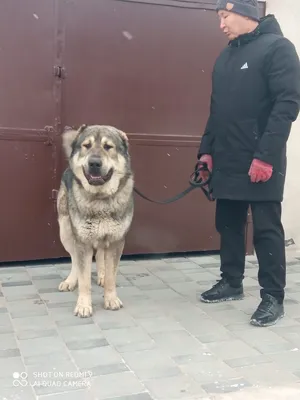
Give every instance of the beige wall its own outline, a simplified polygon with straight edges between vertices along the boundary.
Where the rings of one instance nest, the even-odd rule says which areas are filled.
[[[292,237],[296,243],[297,247],[300,247],[300,206],[299,202],[300,196],[300,114],[298,119],[293,125],[290,137],[288,143],[288,167],[285,192],[283,207],[283,222],[286,233],[286,238],[288,239]],[[274,14],[281,26],[284,35],[293,42],[296,47],[297,51],[300,57],[300,0],[266,0],[267,13]]]

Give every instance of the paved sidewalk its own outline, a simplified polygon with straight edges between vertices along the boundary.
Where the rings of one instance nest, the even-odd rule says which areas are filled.
[[[69,264],[0,268],[0,399],[29,400],[35,399],[62,400],[167,400],[178,399],[193,400],[198,399],[255,400],[300,400],[300,256],[288,255],[288,282],[286,302],[286,317],[273,328],[257,328],[249,325],[249,319],[259,302],[259,292],[256,261],[254,257],[248,257],[245,282],[246,298],[242,301],[212,305],[200,303],[197,298],[200,292],[210,287],[218,278],[218,256],[136,261],[122,261],[118,278],[118,293],[124,304],[124,308],[116,312],[103,310],[103,289],[93,284],[94,316],[84,320],[72,315],[76,300],[76,293],[60,293],[57,288],[62,278],[68,274]],[[92,280],[96,281],[95,269]]]

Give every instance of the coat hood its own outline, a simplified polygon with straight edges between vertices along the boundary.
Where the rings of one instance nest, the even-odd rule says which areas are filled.
[[[249,33],[240,36],[233,40],[229,42],[229,45],[233,47],[238,47],[242,45],[250,42],[254,40],[258,37],[264,34],[273,34],[283,36],[283,33],[279,24],[277,20],[273,14],[268,14],[268,15],[260,19],[260,20],[259,24],[255,30]]]
[[[278,35],[283,36],[283,33],[279,24],[277,20],[273,14],[270,14],[260,19],[260,22],[258,27],[256,28],[258,29],[260,34],[274,34]]]

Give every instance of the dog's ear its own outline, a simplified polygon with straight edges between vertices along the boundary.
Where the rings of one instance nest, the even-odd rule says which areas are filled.
[[[118,130],[118,132],[122,140],[122,142],[126,150],[127,152],[129,147],[129,142],[128,137],[124,131]]]
[[[68,159],[71,156],[74,146],[75,143],[80,134],[86,129],[87,125],[81,125],[78,130],[75,130],[69,127],[66,127],[62,135],[62,143],[65,154]]]

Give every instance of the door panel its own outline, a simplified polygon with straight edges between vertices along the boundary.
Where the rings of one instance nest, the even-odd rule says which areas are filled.
[[[51,197],[55,174],[54,169],[55,150],[52,141],[55,131],[56,104],[54,98],[54,82],[53,69],[55,57],[55,31],[56,21],[54,0],[28,0],[24,1],[10,0],[2,0],[0,4],[0,156],[1,163],[0,174],[1,189],[0,262],[28,260],[51,257],[56,239],[53,227],[56,217],[53,201]]]
[[[211,74],[213,63],[225,41],[218,29],[216,12],[200,9],[182,8],[115,0],[87,0],[84,4],[79,0],[64,1],[65,31],[65,45],[63,58],[67,76],[62,88],[62,125],[77,126],[83,123],[114,125],[128,133],[137,187],[150,197],[161,199],[172,196],[186,188],[195,164],[197,151],[208,114],[211,85]],[[125,254],[170,252],[195,250],[218,250],[219,242],[214,226],[214,204],[209,203],[199,189],[171,206],[154,205],[139,198],[135,200],[136,205],[134,222],[126,244]]]

